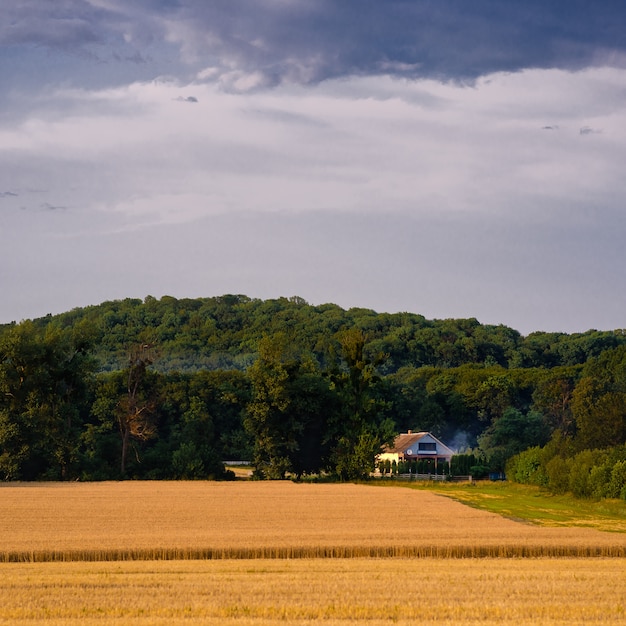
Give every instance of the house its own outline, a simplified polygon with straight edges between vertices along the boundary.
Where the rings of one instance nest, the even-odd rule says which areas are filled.
[[[454,452],[433,435],[428,432],[423,432],[413,433],[410,429],[407,433],[399,434],[395,439],[392,445],[384,448],[382,453],[377,456],[377,465],[388,460],[391,464],[406,461],[412,461],[431,460],[433,473],[436,473],[437,466],[445,462],[449,463]]]

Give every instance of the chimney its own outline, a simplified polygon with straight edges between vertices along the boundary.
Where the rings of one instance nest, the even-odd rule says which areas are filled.
[[[411,435],[412,434],[412,430],[409,429],[407,432],[407,434]]]

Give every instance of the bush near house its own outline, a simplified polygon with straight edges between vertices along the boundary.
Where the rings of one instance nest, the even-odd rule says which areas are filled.
[[[544,487],[556,494],[571,493],[578,498],[620,498],[626,500],[626,446],[619,446],[605,449],[583,450],[569,456],[556,453],[554,446],[546,446],[545,448],[533,447],[511,458],[507,465],[507,476],[513,481],[524,484],[532,484]]]

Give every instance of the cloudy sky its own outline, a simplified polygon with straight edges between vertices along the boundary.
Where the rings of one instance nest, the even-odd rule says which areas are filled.
[[[410,311],[430,318],[475,317],[484,323],[509,325],[526,335],[535,330],[573,332],[626,328],[626,3],[617,0],[325,0],[3,0],[0,21],[0,324],[115,299],[151,296],[200,297],[237,293],[259,298],[299,295],[314,305],[328,302],[389,312]]]

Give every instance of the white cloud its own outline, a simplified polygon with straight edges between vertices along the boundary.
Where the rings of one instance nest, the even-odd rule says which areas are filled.
[[[432,317],[475,316],[483,321],[507,323],[526,332],[537,329],[578,330],[619,327],[625,301],[614,291],[626,258],[621,240],[626,183],[621,168],[626,159],[625,70],[603,68],[575,73],[541,70],[492,75],[469,86],[431,81],[405,81],[382,76],[327,81],[313,88],[290,85],[242,94],[229,93],[216,84],[161,80],[101,90],[58,89],[19,102],[20,110],[0,119],[0,264],[6,297],[0,320],[39,314],[116,297],[154,295],[192,296],[236,292],[262,297],[298,294],[314,302],[333,301],[385,310],[412,310]],[[135,273],[123,270],[131,254]],[[580,133],[581,128],[602,129],[602,133]],[[191,105],[180,103],[191,95],[198,100]]]
[[[156,219],[192,219],[200,215],[227,211],[272,210],[295,211],[322,209],[419,212],[466,211],[473,213],[542,212],[618,196],[626,190],[620,164],[626,159],[626,116],[621,105],[626,85],[626,71],[602,69],[573,73],[535,70],[513,75],[492,75],[470,87],[426,81],[410,82],[381,77],[329,82],[315,89],[285,88],[236,96],[209,84],[180,85],[174,81],[143,83],[103,91],[65,90],[46,95],[50,113],[34,102],[32,115],[25,115],[22,123],[0,126],[0,158],[19,160],[30,186],[63,192],[63,205],[88,207],[90,185],[98,192],[90,203],[146,216],[152,211]],[[81,196],[71,203],[71,193],[56,172],[65,164],[81,163]],[[192,108],[179,106],[191,90],[198,101]],[[259,77],[246,77],[240,87],[251,88]],[[591,87],[602,93],[601,103],[589,97]],[[580,128],[603,128],[603,133],[582,133]],[[558,126],[558,133],[545,133],[546,123]],[[0,188],[10,188],[12,181],[0,176]],[[101,187],[102,179],[110,185],[108,192]]]

